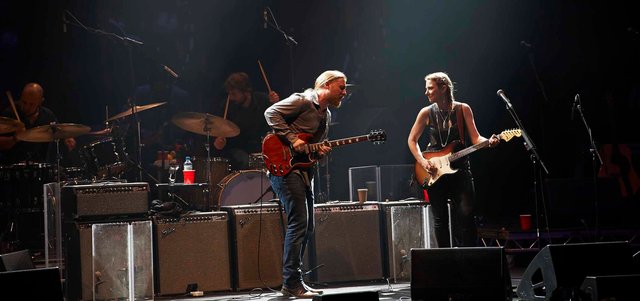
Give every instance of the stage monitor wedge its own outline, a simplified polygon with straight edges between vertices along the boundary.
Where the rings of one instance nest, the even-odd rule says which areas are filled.
[[[525,270],[516,290],[517,296],[522,300],[565,300],[579,292],[579,288],[587,276],[622,275],[634,273],[632,246],[627,242],[619,241],[615,242],[581,243],[573,244],[551,244],[546,246],[539,251]]]
[[[464,301],[477,300],[512,300],[513,291],[511,284],[511,278],[505,254],[503,247],[469,247],[462,248],[411,249],[411,300],[417,301],[446,300]]]

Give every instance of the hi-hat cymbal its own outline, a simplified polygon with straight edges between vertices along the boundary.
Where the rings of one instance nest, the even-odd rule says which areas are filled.
[[[32,142],[49,142],[57,140],[80,136],[89,132],[91,128],[85,125],[69,123],[56,124],[46,125],[35,127],[16,134],[17,140]]]
[[[172,121],[175,125],[187,131],[203,135],[209,135],[217,137],[232,137],[236,136],[240,133],[240,129],[232,122],[221,117],[220,117],[206,113],[190,112],[182,112],[173,116]]]
[[[0,134],[3,134],[13,132],[19,129],[24,127],[23,123],[15,119],[4,117],[0,117]]]
[[[134,106],[134,107],[122,112],[107,119],[106,121],[109,121],[121,118],[146,110],[160,106],[166,104],[166,102],[160,102],[158,103],[154,103],[146,105],[138,106]]]

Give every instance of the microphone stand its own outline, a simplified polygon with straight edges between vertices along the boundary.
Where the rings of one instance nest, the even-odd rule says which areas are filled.
[[[545,213],[545,220],[547,227],[547,234],[550,241],[551,237],[549,231],[549,226],[546,208],[544,198],[544,189],[538,190],[538,186],[543,187],[542,175],[538,169],[538,165],[540,165],[545,174],[549,174],[549,172],[541,158],[533,141],[524,128],[524,127],[515,110],[502,91],[500,89],[498,94],[502,97],[506,104],[506,108],[521,131],[523,139],[525,140],[524,145],[528,152],[529,151],[533,169],[533,177],[534,199],[536,219],[536,241],[541,248],[539,220],[538,195],[542,198],[543,210]],[[540,181],[538,185],[538,177]]]
[[[594,219],[595,217],[594,226],[594,234],[597,242],[599,235],[599,197],[598,195],[599,191],[597,181],[597,163],[599,163],[601,167],[603,164],[602,158],[597,149],[596,144],[593,138],[591,130],[582,111],[582,107],[580,98],[578,96],[576,107],[582,121],[589,137],[590,145],[590,152],[592,156],[592,172],[594,187]]]
[[[289,48],[290,72],[291,79],[290,77],[292,91],[295,91],[294,77],[293,54],[293,46],[297,46],[298,44],[293,37],[289,35],[284,31],[280,28],[271,9],[267,6],[266,8],[273,19],[273,23],[272,23],[265,19],[266,24],[272,27],[282,34],[286,42],[286,44]]]
[[[144,43],[135,39],[126,36],[123,31],[122,36],[115,33],[89,27],[80,22],[72,13],[65,9],[64,13],[69,15],[74,21],[70,21],[66,19],[66,15],[63,15],[63,21],[65,25],[69,24],[80,27],[88,32],[113,38],[122,41],[127,48],[129,60],[130,82],[132,86],[131,91],[136,87],[136,81],[133,63],[132,44],[143,45]],[[136,136],[138,148],[137,158],[138,162],[137,166],[139,169],[139,181],[142,181],[143,171],[141,166],[142,158],[142,149],[140,127],[140,121],[137,114],[135,100],[129,98],[128,103],[134,116],[136,123]]]

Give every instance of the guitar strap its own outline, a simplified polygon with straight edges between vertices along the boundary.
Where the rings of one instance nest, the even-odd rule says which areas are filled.
[[[455,110],[456,112],[456,116],[458,127],[460,140],[462,143],[462,145],[465,145],[465,140],[463,127],[464,119],[462,112],[461,106],[459,105],[455,107],[457,108],[461,108]]]

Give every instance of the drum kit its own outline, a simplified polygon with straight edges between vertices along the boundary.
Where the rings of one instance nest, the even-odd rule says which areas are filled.
[[[8,166],[0,166],[0,175],[2,191],[12,191],[15,197],[12,206],[16,205],[24,209],[43,209],[42,185],[51,182],[58,182],[62,185],[105,181],[119,179],[130,165],[124,142],[123,134],[119,132],[117,127],[109,126],[109,121],[116,121],[140,112],[162,106],[166,102],[160,102],[136,107],[107,118],[106,128],[92,132],[89,126],[72,123],[54,123],[24,130],[24,124],[18,120],[0,116],[0,134],[16,132],[16,138],[21,141],[34,142],[55,142],[57,159],[54,165],[47,163],[18,163]],[[236,137],[241,130],[232,122],[224,118],[206,113],[190,112],[181,112],[172,117],[172,123],[183,130],[208,137],[205,146],[207,153],[206,158],[195,157],[193,161],[196,172],[196,182],[209,184],[211,208],[218,208],[222,206],[246,204],[256,202],[263,198],[270,199],[275,198],[264,167],[261,153],[251,153],[249,160],[249,170],[232,171],[228,159],[220,157],[211,157],[209,146],[210,137]],[[61,167],[60,140],[82,136],[87,135],[101,138],[80,148],[79,153],[84,166],[80,167]],[[22,187],[28,183],[29,187]]]
[[[194,158],[195,177],[197,182],[209,183],[211,208],[219,208],[223,206],[252,204],[264,199],[270,200],[275,198],[275,194],[272,190],[270,182],[267,177],[261,153],[251,154],[249,158],[249,170],[231,171],[228,158],[211,157],[209,146],[210,137],[235,137],[240,133],[240,129],[232,122],[224,118],[205,113],[191,112],[181,112],[172,117],[172,122],[178,127],[186,131],[207,136],[207,142],[205,146],[208,156],[203,160],[199,158]]]

